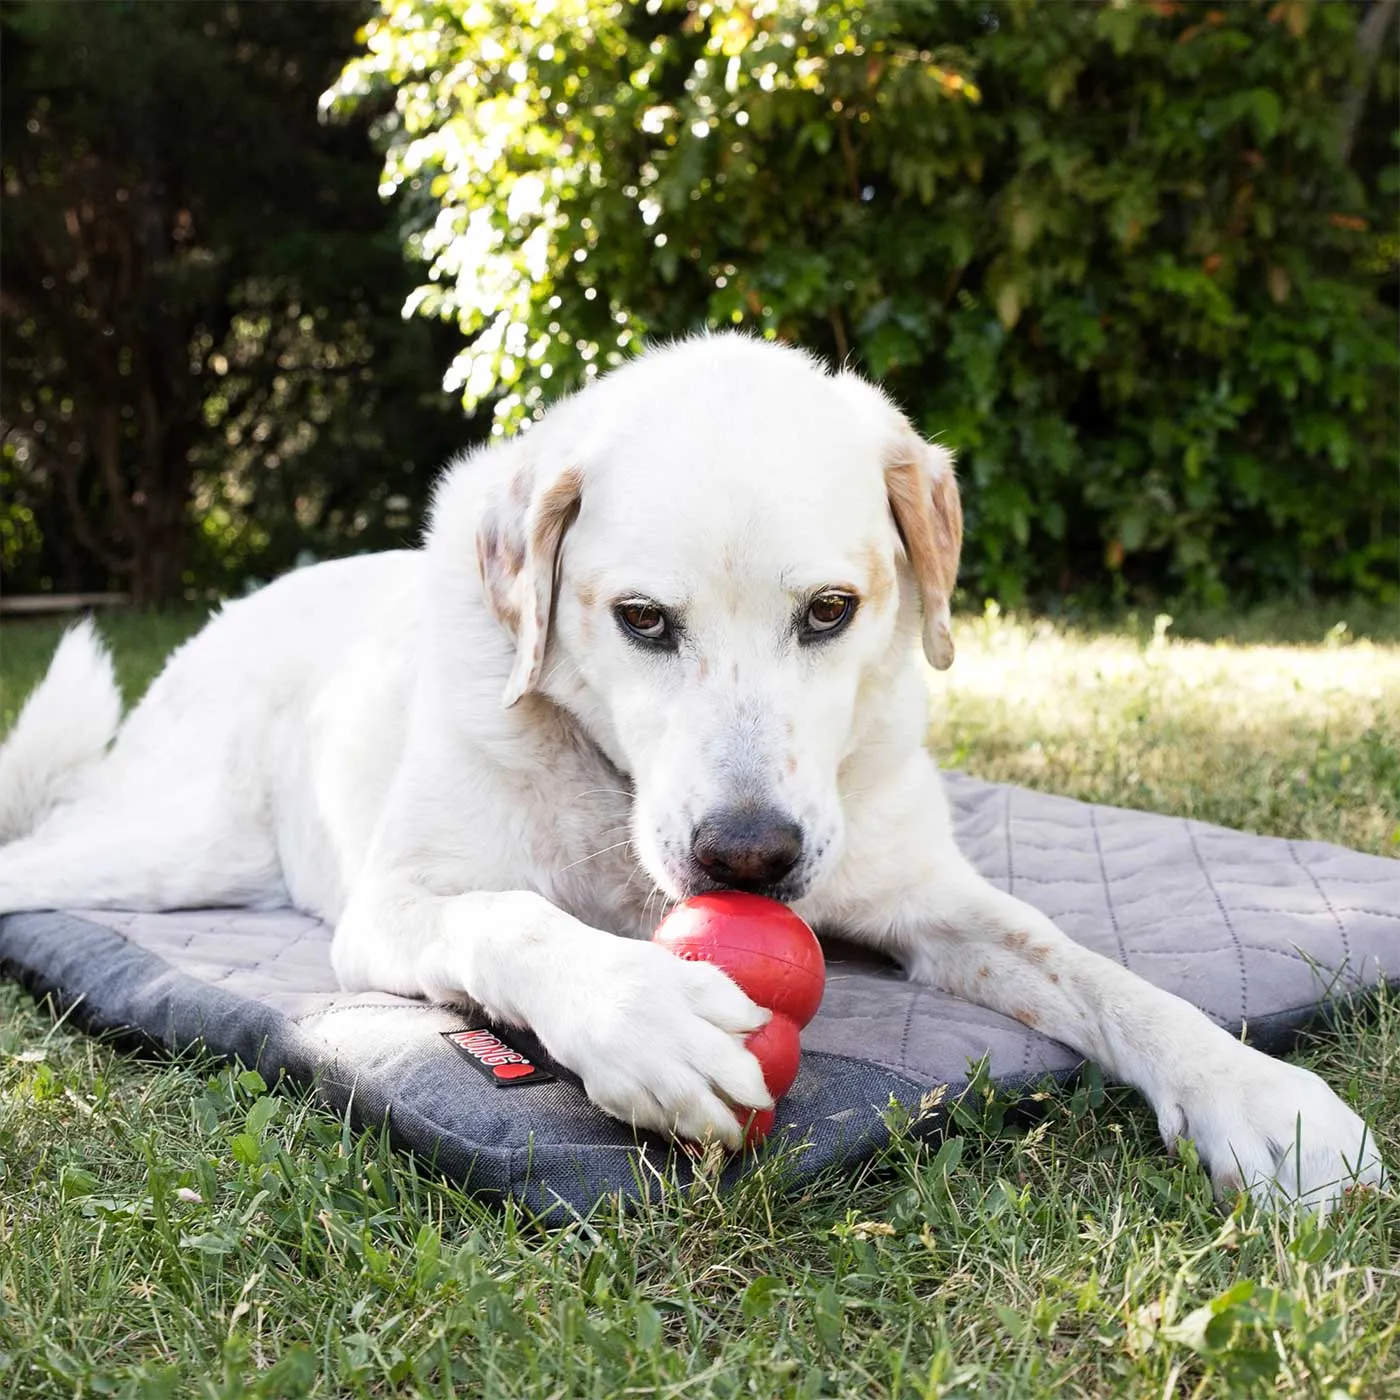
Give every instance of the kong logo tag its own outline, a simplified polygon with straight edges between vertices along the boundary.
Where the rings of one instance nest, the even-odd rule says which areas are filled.
[[[483,1076],[499,1087],[504,1088],[553,1080],[554,1076],[538,1066],[527,1056],[505,1041],[499,1032],[485,1028],[469,1028],[441,1033]]]

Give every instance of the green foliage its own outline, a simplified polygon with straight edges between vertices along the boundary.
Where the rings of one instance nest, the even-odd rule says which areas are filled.
[[[449,378],[469,408],[491,401],[500,432],[629,354],[640,339],[723,325],[803,343],[881,378],[922,428],[959,450],[968,509],[967,586],[1010,600],[1088,586],[1147,599],[1355,590],[1394,599],[1400,508],[1394,441],[1396,241],[1395,210],[1394,44],[1371,71],[1357,55],[1359,5],[1263,0],[1217,8],[1168,0],[1088,4],[911,0],[872,6],[841,0],[626,5],[588,0],[541,6],[522,0],[386,0],[326,104],[339,113],[394,96],[376,129],[385,151],[384,189],[398,194],[408,250],[429,268],[414,305],[457,326],[465,340]],[[1373,88],[1354,142],[1343,130],[1344,100],[1361,84]]]

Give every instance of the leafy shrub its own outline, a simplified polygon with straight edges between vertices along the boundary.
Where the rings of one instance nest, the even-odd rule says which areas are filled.
[[[1009,601],[1083,588],[1119,595],[1221,597],[1344,589],[1395,598],[1400,489],[1394,447],[1396,237],[1374,221],[1396,190],[1393,45],[1374,66],[1357,57],[1361,5],[1261,0],[1218,8],[1186,3],[919,0],[863,5],[830,0],[627,5],[601,0],[387,0],[326,104],[341,112],[393,92],[393,109],[379,119],[387,189],[399,193],[409,251],[429,267],[411,307],[457,323],[466,341],[448,378],[470,408],[491,402],[500,432],[631,352],[641,338],[730,324],[805,344],[881,378],[921,427],[959,450],[970,532],[964,582]],[[1346,107],[1361,84],[1373,89],[1356,133]]]

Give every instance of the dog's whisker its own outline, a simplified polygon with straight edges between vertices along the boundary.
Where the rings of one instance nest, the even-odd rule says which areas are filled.
[[[630,838],[604,847],[580,858],[562,867],[560,873],[565,873],[578,866],[612,852],[632,845],[633,841]]]
[[[652,907],[658,897],[664,905],[668,898],[663,890],[658,886],[654,886],[644,903],[643,910],[643,921],[659,922],[652,913]]]
[[[634,859],[633,869],[629,872],[624,883],[624,887],[629,890],[635,888],[639,879],[643,882],[646,894],[643,903],[642,917],[645,918],[647,909],[658,888],[648,872],[639,860]]]
[[[579,669],[577,663],[567,656],[560,656],[548,672],[542,678],[540,684],[541,690],[558,678],[564,667],[568,667],[574,676],[578,675]]]

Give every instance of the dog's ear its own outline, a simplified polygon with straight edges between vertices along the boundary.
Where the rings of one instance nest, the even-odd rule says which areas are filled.
[[[582,495],[582,473],[573,465],[549,471],[529,461],[528,449],[506,488],[483,509],[477,534],[478,562],[487,600],[498,620],[516,635],[516,656],[501,702],[507,709],[538,686],[546,651],[560,548],[565,531],[577,513]]]
[[[926,443],[910,430],[886,457],[885,478],[891,510],[917,582],[923,610],[923,648],[930,663],[939,670],[948,669],[954,658],[954,646],[951,632],[950,601],[955,585],[962,540],[962,513],[951,453],[937,445]]]

